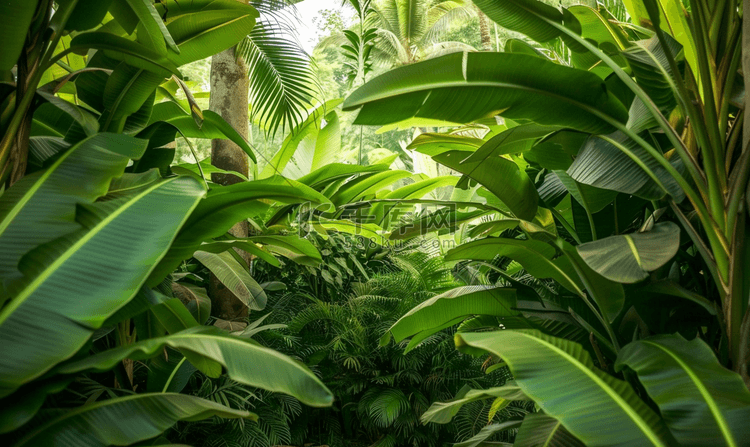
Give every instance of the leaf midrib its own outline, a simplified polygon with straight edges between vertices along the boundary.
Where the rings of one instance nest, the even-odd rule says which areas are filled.
[[[180,177],[176,177],[153,185],[124,203],[116,210],[97,223],[94,227],[73,244],[61,255],[39,274],[33,281],[23,288],[20,294],[13,299],[0,313],[0,324],[4,323],[12,314],[15,310],[23,304],[38,287],[49,279],[59,267],[66,262],[95,236],[105,229],[114,220],[138,202],[144,197],[157,189],[170,183]]]
[[[592,381],[613,400],[636,425],[647,438],[651,441],[654,446],[667,447],[651,429],[643,418],[614,390],[608,385],[589,368],[584,365],[577,359],[565,351],[550,343],[540,338],[521,332],[513,331],[518,334],[540,344],[556,353],[575,368],[580,371]]]
[[[689,365],[682,361],[682,359],[664,346],[643,339],[643,343],[651,346],[663,351],[670,357],[686,372],[701,395],[704,399],[711,413],[720,429],[725,440],[730,447],[737,447],[737,445],[731,431],[716,402],[707,388]]]

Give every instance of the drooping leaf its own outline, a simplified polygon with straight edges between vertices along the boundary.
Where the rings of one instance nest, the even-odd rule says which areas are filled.
[[[488,157],[485,161],[471,162],[462,161],[470,154],[465,152],[451,151],[432,157],[435,161],[464,174],[484,186],[512,211],[517,217],[529,221],[533,219],[537,211],[538,201],[538,194],[531,179],[524,173],[514,161],[501,157]]]
[[[4,48],[0,58],[0,71],[9,71],[13,68],[22,52],[27,33],[37,8],[38,1],[32,0],[33,1],[13,2],[3,2],[0,6],[0,19],[4,24],[0,33],[0,39],[3,43]]]
[[[516,447],[585,447],[583,443],[577,439],[563,426],[561,422],[541,412],[526,414],[522,424],[518,431],[514,445]]]
[[[566,256],[558,256],[555,248],[544,242],[533,240],[523,240],[503,238],[489,237],[460,245],[448,251],[445,257],[447,261],[467,259],[491,261],[497,256],[506,256],[518,262],[531,274],[538,278],[552,278],[559,282],[563,287],[577,294],[582,295],[580,281],[572,265]]]
[[[421,332],[428,331],[427,335],[437,332],[442,329],[444,324],[461,320],[474,315],[510,316],[519,314],[513,309],[516,304],[516,290],[512,288],[489,286],[463,286],[448,291],[427,300],[412,309],[396,321],[383,336],[380,341],[381,346],[387,344],[392,337],[397,342]]]
[[[117,398],[88,404],[66,412],[47,422],[36,427],[17,442],[14,447],[52,445],[63,447],[105,447],[111,445],[127,445],[155,437],[179,421],[196,421],[216,416],[233,419],[238,418],[257,420],[257,416],[247,411],[233,409],[199,397],[173,393],[149,393]]]
[[[499,387],[495,387],[487,389],[462,389],[453,400],[446,402],[436,402],[432,404],[428,410],[424,412],[420,418],[423,423],[436,423],[445,424],[449,423],[458,412],[462,406],[474,401],[500,398],[507,402],[518,400],[530,400],[520,389],[518,386],[511,382]]]
[[[739,375],[721,366],[712,349],[700,338],[688,341],[678,334],[657,336],[635,341],[623,347],[618,356],[616,368],[628,367],[637,373],[639,380],[659,407],[663,418],[680,445],[689,446],[721,445],[740,446],[748,439],[750,428],[745,422],[750,416],[750,393],[744,385]]]
[[[530,120],[543,125],[564,126],[587,132],[600,133],[614,130],[609,121],[627,122],[627,110],[607,89],[602,79],[592,73],[563,66],[530,55],[505,53],[456,53],[395,69],[370,81],[350,95],[344,103],[344,110],[361,109],[355,123],[381,125],[416,117],[432,118],[455,122],[466,123],[500,114],[505,118]]]
[[[179,54],[175,52],[170,52],[166,55],[175,65],[180,66],[212,56],[237,44],[252,31],[259,14],[257,10],[248,4],[231,0],[193,0],[186,2],[179,0],[165,0],[154,5],[160,16],[167,15],[166,27],[179,49]]]
[[[72,356],[105,321],[134,296],[156,264],[164,255],[178,230],[204,194],[203,188],[192,178],[174,177],[155,184],[133,196],[87,205],[78,205],[76,216],[80,229],[36,248],[25,255],[18,264],[23,277],[7,285],[11,301],[0,311],[0,333],[8,352],[0,361],[0,395],[6,395],[23,384],[41,375],[59,362]],[[29,322],[44,322],[35,326]]]
[[[593,446],[617,445],[624,446],[652,446],[667,447],[675,443],[663,420],[640,399],[629,384],[606,374],[595,367],[589,354],[578,344],[546,335],[534,330],[501,330],[487,333],[461,333],[457,335],[457,344],[466,344],[471,347],[483,349],[501,357],[508,365],[518,385],[524,393],[532,399],[550,416],[561,421],[566,428],[586,445]]]
[[[339,206],[373,194],[378,191],[402,179],[412,175],[410,172],[402,170],[389,170],[359,177],[349,181],[339,188],[331,197],[331,201],[334,205]]]
[[[265,307],[267,300],[267,296],[260,286],[247,271],[230,253],[226,251],[219,253],[211,253],[203,251],[196,251],[193,256],[211,271],[221,283],[225,286],[241,301],[251,310],[261,310]]]
[[[240,183],[228,186],[214,185],[208,195],[193,212],[162,261],[149,278],[148,285],[155,285],[176,268],[182,260],[190,258],[203,242],[222,235],[238,222],[266,210],[268,206],[259,200],[267,199],[289,204],[304,203],[324,206],[330,203],[327,198],[311,188],[294,181],[277,176],[267,179]]]
[[[469,439],[460,443],[454,444],[454,447],[479,447],[490,446],[493,444],[486,443],[487,439],[500,432],[518,428],[521,423],[520,419],[511,419],[507,421],[499,423],[494,423],[484,426],[476,435]],[[500,443],[499,446],[505,447],[510,446],[510,444]]]
[[[145,149],[145,141],[122,135],[101,133],[84,140],[68,150],[44,171],[25,176],[0,197],[0,277],[4,282],[18,275],[17,264],[23,254],[40,244],[47,242],[77,229],[75,218],[75,203],[90,203],[107,192],[111,179],[122,174],[129,160],[140,157]]]
[[[71,374],[86,371],[107,371],[124,358],[141,359],[149,358],[161,353],[166,346],[191,354],[190,361],[197,357],[205,359],[208,370],[201,368],[205,365],[195,365],[210,377],[218,377],[224,367],[231,379],[246,385],[252,386],[275,392],[280,392],[292,395],[307,405],[319,407],[330,406],[333,398],[332,394],[315,375],[299,363],[284,355],[251,341],[228,335],[220,329],[208,326],[199,326],[169,336],[146,340],[127,346],[108,350],[81,360],[64,365],[58,369],[60,373]]]
[[[201,126],[197,125],[194,118],[175,104],[170,102],[166,102],[155,105],[150,121],[150,126],[157,126],[159,122],[165,122],[176,128],[184,137],[192,138],[217,139],[215,138],[228,139],[239,146],[254,162],[257,162],[256,157],[253,150],[245,139],[219,115],[212,111],[208,110],[203,111],[203,121]]]
[[[323,167],[297,179],[298,182],[309,186],[319,191],[328,185],[336,181],[348,178],[356,174],[361,174],[375,172],[380,172],[388,170],[388,165],[376,164],[367,166],[353,165],[338,163],[331,163]]]
[[[650,272],[657,269],[673,258],[679,248],[680,242],[680,228],[672,222],[664,222],[656,224],[651,231],[612,236],[577,246],[578,252],[588,266],[606,278],[621,283],[632,283],[640,281],[648,277]]]

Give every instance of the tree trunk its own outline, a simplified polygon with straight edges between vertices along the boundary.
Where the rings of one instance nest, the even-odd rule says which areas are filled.
[[[249,81],[247,68],[244,63],[236,61],[234,47],[214,55],[212,59],[210,77],[210,102],[209,109],[217,113],[241,135],[247,140],[249,132],[248,106]],[[209,286],[209,294],[212,300],[212,313],[219,318],[226,320],[235,320],[248,316],[248,308],[212,274]],[[248,177],[249,171],[249,160],[245,152],[238,146],[229,140],[223,139],[212,140],[211,157],[212,165],[225,170],[236,171]],[[230,185],[243,181],[238,176],[224,174],[212,174],[212,181],[224,185]],[[230,229],[230,233],[237,237],[247,237],[248,233],[247,220],[236,224]],[[249,258],[245,252],[240,252],[248,262]]]
[[[476,13],[479,20],[479,25],[481,41],[482,51],[492,51],[493,47],[489,24],[489,19],[479,8],[475,6]]]

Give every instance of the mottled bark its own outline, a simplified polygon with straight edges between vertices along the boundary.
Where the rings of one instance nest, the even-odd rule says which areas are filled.
[[[493,48],[491,34],[489,24],[489,19],[479,8],[475,6],[476,13],[479,20],[479,25],[481,41],[482,51],[492,51]]]
[[[247,67],[241,62],[236,62],[234,47],[213,56],[210,76],[211,92],[209,109],[217,113],[247,140],[249,131],[248,110],[248,97],[249,81]],[[237,297],[212,275],[209,286],[209,295],[212,300],[212,314],[224,320],[232,320],[247,317],[248,309]],[[212,140],[211,160],[213,165],[221,169],[235,171],[247,176],[249,172],[249,160],[247,154],[238,146],[229,140],[223,139]],[[212,174],[212,181],[224,185],[230,185],[243,181],[239,177],[232,175],[222,175]],[[248,237],[248,223],[244,221],[236,224],[230,229],[230,233],[237,237]],[[246,253],[242,252],[247,261]]]

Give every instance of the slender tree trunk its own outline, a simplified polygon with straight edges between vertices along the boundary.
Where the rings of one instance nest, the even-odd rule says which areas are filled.
[[[217,113],[229,123],[246,140],[249,134],[248,105],[249,81],[246,64],[236,61],[234,48],[232,48],[212,56],[210,79],[210,102],[209,109]],[[212,300],[212,313],[221,319],[232,320],[247,317],[248,309],[237,297],[212,275],[209,286],[209,294]],[[249,161],[245,152],[230,140],[217,139],[212,140],[211,157],[212,164],[221,169],[235,171],[247,176],[249,172]],[[232,175],[222,175],[212,174],[212,181],[224,185],[230,185],[243,181],[239,177]],[[248,237],[248,221],[243,221],[232,227],[229,232],[237,237]],[[246,253],[241,252],[247,261]]]
[[[492,43],[492,38],[491,36],[488,17],[475,5],[475,9],[479,20],[479,24],[481,41],[482,51],[492,51],[493,46]]]

